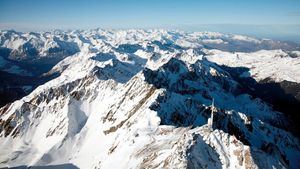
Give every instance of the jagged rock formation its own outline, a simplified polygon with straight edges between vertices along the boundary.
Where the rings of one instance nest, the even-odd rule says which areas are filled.
[[[48,72],[47,76],[59,74],[56,78],[38,87],[28,95],[0,109],[0,167],[35,166],[70,164],[82,168],[274,168],[299,168],[300,147],[299,139],[288,130],[291,126],[290,119],[282,113],[274,110],[261,99],[252,96],[244,90],[244,86],[229,69],[224,68],[225,61],[221,62],[226,53],[217,59],[216,51],[204,48],[201,43],[221,43],[220,38],[224,41],[235,38],[250,43],[259,44],[263,41],[247,37],[223,35],[211,33],[197,34],[174,33],[163,31],[144,31],[140,30],[120,31],[111,31],[95,30],[88,32],[77,32],[81,43],[79,52],[62,60]],[[300,72],[296,66],[283,67],[293,70],[293,74],[288,74],[289,78],[268,72],[256,71],[257,67],[248,69],[255,71],[255,75],[243,71],[241,75],[256,79],[267,76],[278,81],[296,79],[294,75]],[[212,97],[214,100],[215,111],[212,130],[206,123],[210,117]],[[284,61],[286,57],[272,57],[279,50],[274,50],[267,54],[272,59]],[[299,57],[289,57],[288,52],[280,51],[288,55],[290,63],[298,63]],[[209,34],[211,41],[202,39]]]

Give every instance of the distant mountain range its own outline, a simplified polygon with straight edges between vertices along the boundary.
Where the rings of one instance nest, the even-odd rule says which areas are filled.
[[[0,145],[0,167],[13,167],[46,166],[72,168],[291,168],[295,169],[300,168],[299,122],[300,118],[300,46],[296,43],[254,38],[246,36],[213,32],[193,32],[158,30],[109,30],[95,29],[91,30],[57,31],[33,33],[23,33],[10,30],[0,30],[0,107]],[[212,111],[212,100],[214,100],[214,116],[212,127],[207,123]]]

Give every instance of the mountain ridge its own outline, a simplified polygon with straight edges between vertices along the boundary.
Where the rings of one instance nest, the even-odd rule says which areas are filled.
[[[292,51],[272,50],[252,52],[231,52],[209,49],[197,42],[197,38],[209,36],[213,40],[208,43],[222,42],[217,39],[225,35],[215,33],[199,33],[169,32],[162,30],[147,31],[139,30],[116,31],[92,30],[81,34],[92,34],[91,39],[80,38],[79,52],[63,59],[44,75],[60,75],[39,86],[26,96],[0,109],[0,146],[3,151],[0,154],[0,167],[37,166],[71,164],[81,168],[273,168],[298,168],[300,153],[299,139],[288,130],[290,126],[289,119],[284,113],[276,111],[262,99],[254,97],[243,91],[240,83],[229,70],[221,66],[226,65],[233,68],[242,67],[248,71],[239,73],[239,77],[246,77],[258,81],[268,77],[278,82],[289,80],[299,82],[297,78],[299,57],[291,56]],[[215,100],[216,111],[212,129],[206,124],[210,115],[212,98]],[[270,71],[264,72],[263,69],[269,70],[268,64],[271,60],[279,64],[270,64],[275,68],[292,71],[275,74]],[[234,40],[257,44],[259,40],[238,36]],[[285,61],[291,65],[280,65]],[[227,63],[228,59],[238,61]]]

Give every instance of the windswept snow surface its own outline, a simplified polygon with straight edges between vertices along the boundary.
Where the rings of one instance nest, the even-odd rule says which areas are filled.
[[[23,98],[5,106],[0,109],[0,167],[43,166],[70,164],[80,168],[295,168],[299,168],[300,152],[299,140],[286,130],[289,126],[288,120],[282,113],[274,111],[269,105],[257,98],[253,98],[240,90],[239,85],[221,65],[249,67],[249,73],[240,76],[251,76],[258,80],[268,77],[278,81],[285,80],[299,82],[299,57],[294,57],[298,51],[292,46],[293,58],[287,50],[256,50],[267,41],[248,37],[206,32],[187,33],[176,31],[154,30],[98,30],[61,32],[27,35],[32,36],[54,37],[56,33],[63,37],[72,38],[80,50],[56,64],[47,74],[60,73],[58,77],[40,86]],[[210,116],[211,102],[214,97],[216,110],[212,129],[206,124]],[[19,49],[22,39],[10,43],[1,39],[1,43],[13,49]],[[271,40],[267,43],[271,49],[280,43]],[[253,50],[245,48],[244,44],[253,44]],[[221,45],[215,49],[211,49],[207,44]],[[243,44],[236,47],[237,52],[232,52],[234,44]],[[224,44],[229,48],[223,52]],[[51,46],[51,42],[42,45]],[[38,48],[41,53],[46,50]]]
[[[223,64],[232,67],[245,67],[250,69],[249,75],[240,75],[243,76],[250,76],[259,81],[263,80],[270,77],[275,81],[278,82],[285,80],[300,83],[300,57],[291,57],[288,52],[285,52],[281,50],[262,50],[255,52],[247,53],[237,52],[233,53],[225,52],[218,50],[209,50],[208,53],[207,59],[211,61],[221,65]],[[295,51],[294,54],[298,54]]]

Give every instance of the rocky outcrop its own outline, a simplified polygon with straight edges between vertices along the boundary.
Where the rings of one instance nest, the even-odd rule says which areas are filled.
[[[56,73],[60,75],[40,86],[23,98],[5,106],[0,109],[0,167],[37,166],[56,166],[62,164],[71,164],[80,168],[299,168],[300,147],[299,139],[286,130],[287,118],[282,113],[275,111],[261,99],[252,96],[244,90],[243,83],[237,80],[232,72],[204,57],[205,52],[200,52],[199,44],[179,33],[177,39],[186,38],[190,43],[175,42],[168,36],[168,32],[153,32],[158,34],[159,41],[154,38],[144,39],[149,33],[142,31],[126,31],[121,34],[107,34],[103,37],[85,36],[78,37],[81,47],[81,52],[65,59],[55,66],[49,74]],[[211,116],[212,111],[214,116],[211,126],[206,124]],[[187,44],[194,44],[198,49],[188,49]],[[140,40],[138,35],[145,37]],[[201,36],[191,34],[187,36]],[[214,106],[211,105],[214,98]]]

